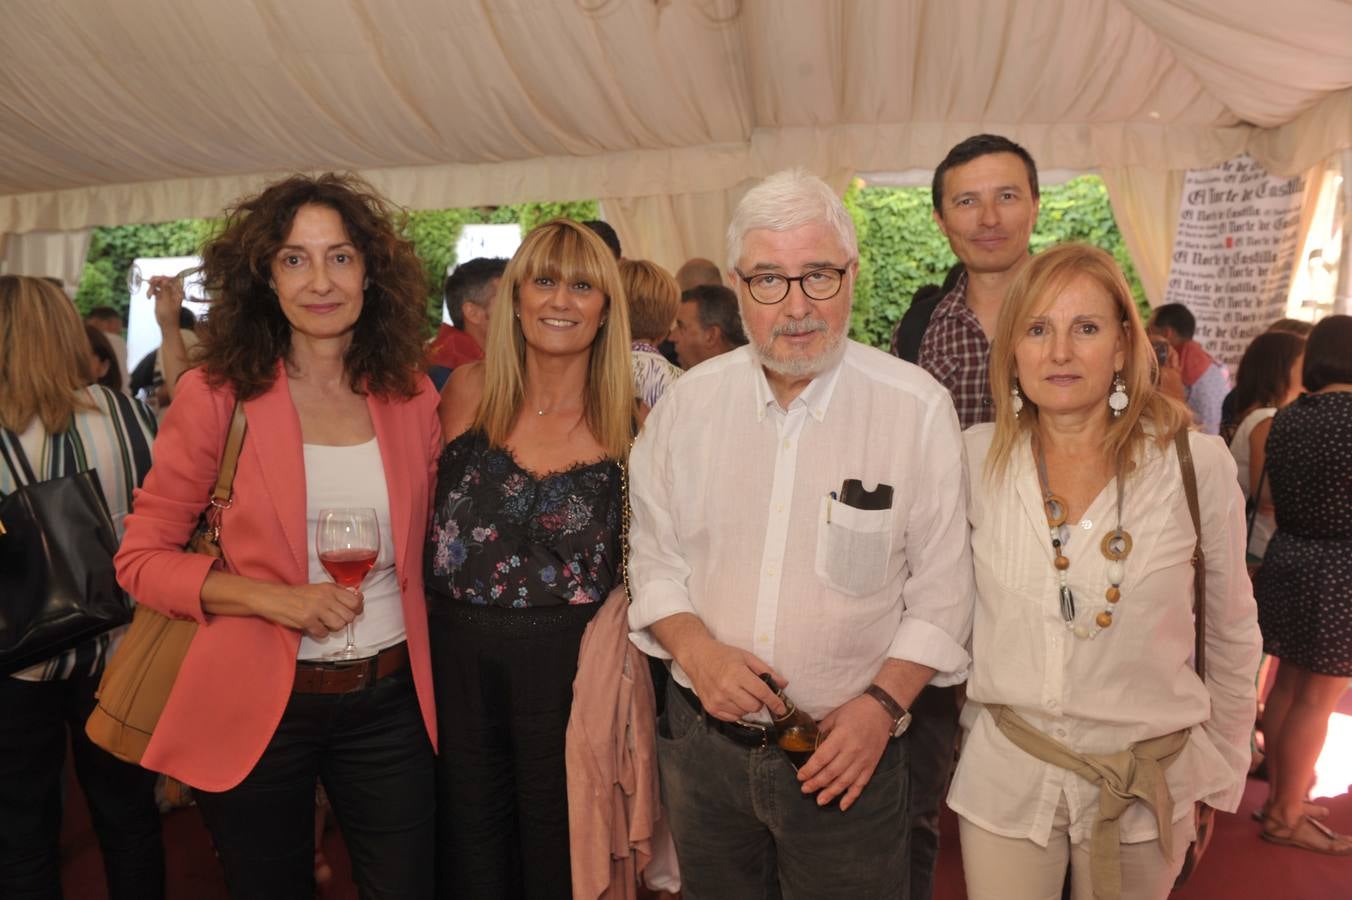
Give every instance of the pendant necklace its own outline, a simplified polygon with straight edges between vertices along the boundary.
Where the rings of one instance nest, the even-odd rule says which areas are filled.
[[[564,412],[581,412],[581,410],[565,410],[562,403],[557,403],[548,409],[536,406],[537,417],[542,417],[546,415],[551,415]]]
[[[1053,564],[1058,574],[1060,610],[1066,629],[1082,640],[1093,639],[1103,630],[1112,626],[1115,607],[1121,599],[1121,587],[1125,574],[1125,561],[1132,548],[1132,538],[1122,527],[1122,514],[1124,491],[1124,480],[1120,467],[1117,473],[1116,527],[1105,535],[1099,548],[1106,561],[1107,588],[1104,607],[1094,618],[1094,627],[1076,624],[1075,600],[1068,579],[1069,560],[1064,553],[1064,544],[1068,534],[1066,523],[1068,507],[1064,499],[1053,493],[1049,488],[1045,455],[1039,442],[1034,438],[1033,445],[1044,509],[1054,555]]]

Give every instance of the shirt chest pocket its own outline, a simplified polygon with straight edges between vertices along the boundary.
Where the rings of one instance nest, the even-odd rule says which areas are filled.
[[[957,381],[960,362],[957,358],[951,355],[944,355],[937,358],[925,360],[927,371],[941,384],[952,391]]]
[[[876,510],[863,510],[848,506],[828,496],[823,498],[819,510],[815,571],[819,578],[832,589],[849,596],[864,596],[878,592],[886,584],[893,541],[893,513],[892,509]]]

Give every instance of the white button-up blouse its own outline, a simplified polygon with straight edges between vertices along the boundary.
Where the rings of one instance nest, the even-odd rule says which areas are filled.
[[[1152,440],[1138,470],[1127,476],[1121,525],[1134,539],[1112,625],[1090,640],[1080,640],[1065,627],[1059,605],[1058,582],[1035,464],[1027,437],[1019,444],[1006,472],[997,480],[987,479],[985,465],[995,426],[978,425],[963,433],[970,481],[969,513],[978,594],[963,748],[948,804],[972,823],[997,834],[1047,843],[1055,810],[1064,795],[1070,813],[1072,842],[1088,840],[1098,808],[1096,785],[1027,754],[1003,737],[981,703],[1006,704],[1047,735],[1081,753],[1112,753],[1138,741],[1189,727],[1192,739],[1165,774],[1174,802],[1173,821],[1187,816],[1198,798],[1225,812],[1238,808],[1250,759],[1249,738],[1255,715],[1255,676],[1262,648],[1252,590],[1245,564],[1245,518],[1234,462],[1220,439],[1194,433],[1190,437],[1197,478],[1206,573],[1206,684],[1191,667],[1195,636],[1192,610],[1194,533],[1174,443],[1161,450]],[[1091,630],[1109,584],[1099,542],[1116,526],[1116,480],[1093,501],[1064,544],[1079,623]],[[1158,829],[1148,807],[1136,802],[1121,819],[1122,841],[1129,844],[1156,838]]]

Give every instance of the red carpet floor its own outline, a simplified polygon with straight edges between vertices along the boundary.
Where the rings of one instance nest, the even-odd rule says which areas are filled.
[[[1247,816],[1265,797],[1267,784],[1251,780],[1240,815],[1219,817],[1216,838],[1193,882],[1174,895],[1181,900],[1342,900],[1352,897],[1352,859],[1335,859],[1306,852],[1273,846],[1258,839],[1258,825]],[[165,834],[170,896],[173,900],[226,900],[226,893],[204,829],[195,809],[180,809],[165,816]],[[98,849],[77,791],[73,791],[65,842],[64,882],[67,897],[88,900],[106,897]],[[947,814],[935,900],[965,900],[954,816]],[[323,896],[335,900],[356,898],[340,836],[331,830],[324,845],[335,870],[335,880]],[[1344,833],[1352,832],[1352,795],[1345,793],[1332,800],[1331,826]]]
[[[1339,859],[1270,844],[1259,839],[1259,825],[1249,817],[1267,795],[1267,783],[1250,779],[1239,814],[1219,816],[1215,840],[1192,882],[1174,895],[1179,900],[1352,900],[1352,859]],[[205,830],[195,807],[168,813],[164,822],[170,900],[227,900],[222,879]],[[99,900],[106,897],[100,854],[78,786],[71,777],[63,839],[63,878],[66,896],[75,900]],[[1352,694],[1348,693],[1330,725],[1330,737],[1318,767],[1319,782],[1315,794],[1331,807],[1330,826],[1344,834],[1352,831]],[[965,900],[955,817],[948,812],[943,820],[944,833],[934,900]],[[322,895],[327,900],[356,900],[347,859],[338,830],[330,829],[325,840],[325,849],[336,875]]]

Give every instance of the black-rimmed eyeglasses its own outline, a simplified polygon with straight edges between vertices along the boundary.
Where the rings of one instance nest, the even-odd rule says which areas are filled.
[[[749,276],[736,269],[736,273],[748,287],[753,300],[764,305],[777,304],[787,297],[793,283],[798,282],[805,296],[814,301],[826,301],[837,295],[842,285],[847,268],[839,267],[824,267],[810,270],[798,276],[790,277],[780,273],[764,272]]]

